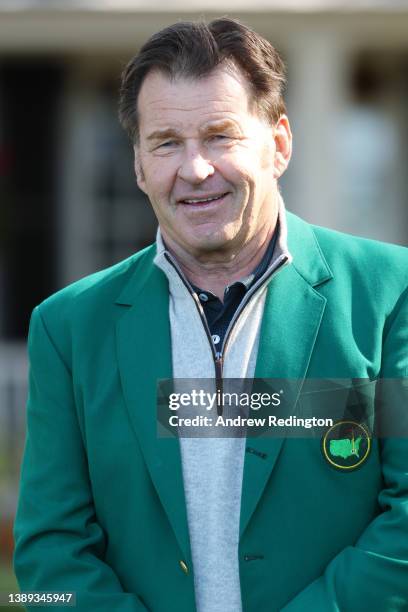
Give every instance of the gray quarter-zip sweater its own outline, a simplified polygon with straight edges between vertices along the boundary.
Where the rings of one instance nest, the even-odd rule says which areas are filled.
[[[238,612],[242,611],[238,556],[239,526],[244,454],[246,441],[244,437],[228,438],[203,437],[199,438],[179,437],[192,558],[197,612]],[[193,297],[193,291],[174,258],[165,248],[159,229],[157,235],[157,253],[154,262],[168,277],[170,294],[169,313],[171,332],[173,375],[174,379],[205,379],[214,378],[216,356],[203,311],[198,299]],[[226,332],[221,358],[223,378],[250,378],[254,376],[260,331],[267,286],[275,270],[292,260],[286,245],[286,221],[283,201],[279,196],[279,231],[274,252],[269,266],[263,275],[245,295]]]

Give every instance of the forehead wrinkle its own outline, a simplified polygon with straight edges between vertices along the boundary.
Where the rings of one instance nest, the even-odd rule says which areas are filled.
[[[145,119],[148,128],[158,130],[168,130],[173,129],[179,131],[186,129],[193,129],[199,126],[198,130],[204,130],[213,125],[230,124],[237,126],[241,126],[245,117],[241,117],[239,113],[237,113],[232,110],[224,111],[213,109],[206,109],[197,119],[195,118],[191,121],[184,121],[177,116],[173,117],[172,116],[164,117],[160,114],[152,118],[146,117]],[[183,108],[184,116],[185,112]]]
[[[162,111],[196,112],[203,108],[208,110],[208,112],[236,112],[235,109],[237,106],[237,97],[233,96],[226,96],[224,99],[213,99],[202,101],[197,105],[177,106],[181,103],[179,99],[175,102],[178,104],[174,106],[166,100],[166,104],[164,107],[163,104],[164,100],[158,99],[154,100],[149,103],[149,108],[158,107]],[[225,98],[230,98],[234,101],[234,110],[230,109],[228,101]],[[210,104],[214,105],[214,108],[207,109]],[[227,106],[225,110],[221,107],[224,107]],[[203,96],[199,96],[201,101],[202,97]]]
[[[182,111],[189,110],[197,110],[204,106],[205,108],[209,104],[220,104],[231,103],[235,106],[242,103],[243,99],[242,91],[229,92],[228,89],[221,92],[214,91],[209,93],[210,98],[205,96],[209,94],[201,91],[192,91],[183,96],[186,104],[194,104],[193,107],[178,106],[180,103],[180,90],[175,88],[171,91],[168,91],[149,101],[149,106],[165,104],[164,109],[169,110],[173,109]],[[141,91],[139,98],[143,99],[144,95],[152,92]],[[247,107],[250,98],[244,89],[246,99]],[[174,103],[176,106],[171,105]]]

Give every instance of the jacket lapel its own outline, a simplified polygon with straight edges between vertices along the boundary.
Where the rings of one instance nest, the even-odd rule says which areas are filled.
[[[151,477],[186,560],[190,558],[187,521],[179,445],[178,438],[159,438],[157,434],[157,416],[156,389],[157,379],[172,377],[170,328],[168,315],[169,307],[168,283],[165,275],[152,263],[156,252],[155,247],[150,247],[143,255],[132,277],[116,301],[122,308],[126,307],[126,311],[116,324],[116,342],[120,375],[126,404],[132,425],[146,462]]]
[[[295,402],[305,378],[324,312],[326,300],[314,287],[333,277],[322,255],[310,226],[288,212],[288,246],[293,258],[293,263],[277,272],[270,282],[265,303],[255,375],[255,378],[268,378],[299,379],[294,391],[293,402]],[[284,438],[259,437],[248,440],[244,466],[240,526],[241,537],[257,505],[279,455]]]

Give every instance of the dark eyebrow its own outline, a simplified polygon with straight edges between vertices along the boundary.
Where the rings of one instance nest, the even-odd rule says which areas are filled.
[[[157,130],[151,133],[147,138],[148,141],[155,140],[175,138],[180,138],[181,136],[180,132],[172,128],[168,128],[163,130]],[[237,127],[233,121],[229,120],[223,120],[209,125],[204,127],[201,131],[205,134],[213,134],[228,128],[232,128]]]

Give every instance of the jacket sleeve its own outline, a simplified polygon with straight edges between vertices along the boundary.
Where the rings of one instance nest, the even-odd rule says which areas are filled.
[[[104,560],[106,542],[104,533],[96,517],[88,471],[87,460],[75,407],[71,374],[46,328],[38,305],[31,315],[28,343],[29,363],[29,386],[27,406],[27,433],[21,471],[20,492],[14,528],[15,547],[14,552],[14,568],[21,591],[72,591],[76,593],[76,611],[81,612],[95,611],[142,612],[146,609],[135,594],[125,593],[115,572]]]
[[[310,609],[316,612],[357,612],[362,608],[375,612],[396,612],[408,610],[408,442],[405,416],[400,411],[401,406],[408,410],[407,395],[408,360],[408,301],[403,295],[397,308],[397,312],[385,333],[381,377],[389,379],[399,379],[393,387],[393,400],[399,403],[397,413],[404,417],[405,431],[398,437],[381,438],[384,488],[380,492],[378,500],[382,511],[366,528],[354,546],[346,547],[331,561],[322,575],[303,590],[283,608],[281,612],[303,612]]]

